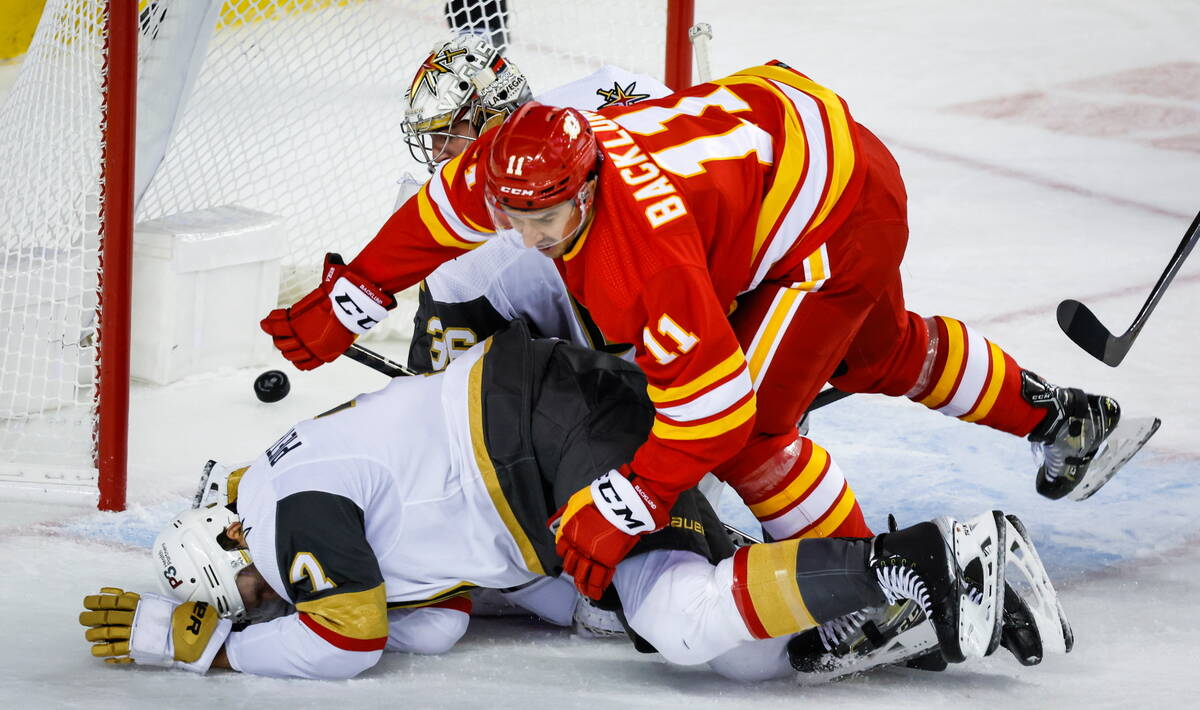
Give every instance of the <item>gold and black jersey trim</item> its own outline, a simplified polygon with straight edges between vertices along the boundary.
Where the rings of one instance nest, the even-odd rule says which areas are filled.
[[[474,364],[469,375],[468,390],[471,437],[475,458],[491,500],[506,528],[516,543],[527,570],[540,575],[547,575],[547,561],[554,565],[556,560],[553,556],[553,542],[545,528],[546,513],[544,502],[539,505],[541,486],[540,475],[531,455],[522,462],[520,458],[504,455],[511,451],[515,453],[527,448],[518,423],[527,416],[519,407],[511,412],[518,427],[510,428],[511,436],[485,425],[485,368],[494,360],[489,356],[499,339],[504,343],[499,349],[510,350],[509,345],[528,350],[528,333],[523,321],[513,321],[519,325],[486,342],[483,356]],[[487,396],[508,408],[520,402],[498,391],[489,378]],[[519,330],[518,338],[503,337]],[[523,383],[519,380],[515,383],[519,391]],[[539,495],[531,495],[535,489]]]
[[[436,605],[452,598],[468,596],[472,590],[477,589],[477,585],[466,582],[462,582],[446,590],[424,599],[416,600],[409,600],[387,601],[387,610],[419,608]]]
[[[589,310],[572,295],[568,294],[569,299],[576,319],[584,333],[589,348],[622,357],[634,347],[630,344],[610,342],[603,333],[590,314]]]

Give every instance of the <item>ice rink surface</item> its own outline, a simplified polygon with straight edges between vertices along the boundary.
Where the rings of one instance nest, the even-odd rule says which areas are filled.
[[[740,686],[698,668],[671,667],[620,642],[590,641],[522,619],[478,619],[459,646],[441,658],[387,654],[378,667],[351,682],[319,683],[105,666],[89,656],[76,620],[81,598],[104,584],[149,591],[155,586],[146,551],[158,525],[186,502],[205,459],[248,460],[294,422],[384,382],[353,362],[338,362],[309,375],[291,371],[293,395],[275,405],[258,404],[250,392],[255,371],[224,372],[133,394],[130,510],[102,515],[85,504],[42,496],[0,499],[0,598],[6,601],[5,641],[0,646],[0,697],[6,707],[50,708],[403,706],[408,707],[830,707],[892,708],[1197,706],[1200,623],[1189,608],[1200,592],[1200,494],[1197,426],[1200,264],[1186,264],[1124,363],[1111,370],[1068,342],[1055,323],[1054,308],[1062,298],[1080,298],[1114,331],[1125,330],[1200,206],[1200,4],[1163,0],[1068,0],[949,3],[930,0],[730,3],[698,0],[696,18],[713,24],[712,63],[716,76],[777,57],[843,95],[855,117],[891,146],[904,172],[910,196],[911,238],[903,272],[911,310],[962,318],[1048,380],[1115,395],[1128,416],[1157,414],[1165,423],[1152,444],[1097,496],[1083,503],[1044,501],[1033,492],[1033,465],[1025,442],[887,398],[855,396],[816,414],[811,435],[837,457],[876,530],[892,512],[905,524],[940,514],[968,516],[992,506],[1020,515],[1034,534],[1077,634],[1076,652],[1024,670],[1006,652],[935,675],[897,668],[818,687],[801,687],[791,680]],[[387,342],[380,347],[401,359],[405,346]]]

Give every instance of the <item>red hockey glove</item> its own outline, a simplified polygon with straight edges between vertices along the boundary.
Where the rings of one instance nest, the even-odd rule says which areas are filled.
[[[340,255],[331,253],[326,256],[320,285],[290,308],[273,310],[260,324],[263,331],[272,336],[274,344],[299,370],[310,370],[339,357],[360,336],[385,317],[396,304],[394,297],[357,274],[345,265]]]
[[[646,488],[646,479],[631,480],[614,469],[591,483],[591,485],[576,492],[558,512],[559,525],[556,535],[556,551],[563,560],[564,571],[572,575],[579,592],[598,600],[611,582],[616,566],[629,552],[642,534],[655,531],[669,523],[671,503]]]

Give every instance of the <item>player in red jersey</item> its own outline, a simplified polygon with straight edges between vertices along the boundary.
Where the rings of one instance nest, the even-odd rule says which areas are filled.
[[[330,260],[322,286],[292,308],[273,311],[262,324],[286,356],[304,370],[332,360],[388,311],[392,293],[412,285],[441,263],[497,235],[508,235],[556,260],[566,283],[610,340],[634,343],[657,412],[651,435],[628,466],[578,493],[561,513],[558,548],[581,590],[597,597],[639,533],[661,528],[674,499],[710,470],[740,493],[771,538],[870,535],[855,496],[828,452],[796,431],[800,417],[826,380],[846,391],[903,395],[949,415],[1029,438],[1044,455],[1036,485],[1051,498],[1069,494],[1092,470],[1116,470],[1095,455],[1116,424],[1120,408],[1109,398],[1049,385],[961,322],[941,316],[925,318],[905,309],[899,269],[908,236],[905,189],[896,162],[878,139],[855,121],[839,96],[777,61],[636,106],[593,113],[529,104],[439,170],[428,184],[396,213],[348,267]]]

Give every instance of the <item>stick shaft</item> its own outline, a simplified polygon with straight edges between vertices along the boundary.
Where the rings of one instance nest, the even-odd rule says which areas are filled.
[[[1158,303],[1166,289],[1180,269],[1183,263],[1194,247],[1200,234],[1200,213],[1199,212],[1188,229],[1164,271],[1153,288],[1146,302],[1134,320],[1126,334],[1135,333],[1141,330],[1145,322]]]
[[[405,366],[395,362],[376,352],[357,343],[353,343],[343,354],[347,357],[379,372],[389,377],[411,376],[417,374]]]

